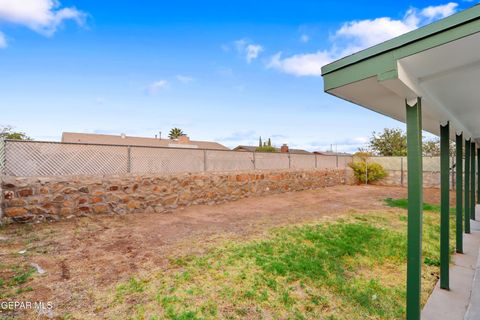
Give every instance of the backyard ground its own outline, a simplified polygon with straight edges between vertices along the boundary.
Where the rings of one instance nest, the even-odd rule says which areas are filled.
[[[245,319],[309,318],[342,319],[382,319],[403,317],[404,291],[405,209],[388,207],[385,198],[406,198],[406,188],[362,186],[338,186],[322,189],[250,198],[215,206],[194,206],[166,214],[139,214],[123,216],[101,216],[85,217],[51,224],[17,225],[0,227],[0,301],[53,301],[54,309],[45,315],[62,319],[94,319],[98,318],[121,319],[197,319],[220,318]],[[427,249],[424,278],[425,301],[438,276],[435,246],[438,214],[426,212],[426,244],[435,247],[430,257]],[[12,313],[4,312],[3,317],[31,319],[46,317],[33,311]],[[425,189],[424,202],[439,204],[439,192],[435,189]],[[31,264],[39,265],[46,273],[40,274]]]

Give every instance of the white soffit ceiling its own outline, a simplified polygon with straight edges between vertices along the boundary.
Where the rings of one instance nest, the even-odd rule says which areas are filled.
[[[480,139],[480,33],[472,35],[426,51],[398,60],[399,79],[425,101],[425,111],[438,117],[437,122],[451,121],[453,128],[451,130],[462,131],[476,139]],[[432,108],[433,110],[426,110]]]
[[[397,79],[384,81],[378,81],[377,77],[374,76],[363,80],[351,83],[347,85],[333,89],[331,93],[337,96],[374,111],[402,122],[406,122],[406,100],[418,96],[401,81]],[[422,98],[422,125],[423,129],[438,136],[440,127],[440,116],[437,109],[433,107],[431,102]],[[451,136],[452,140],[455,136],[455,130],[451,129]]]
[[[397,61],[398,73],[398,79],[381,81],[375,76],[330,90],[330,93],[359,105],[403,122],[406,116],[405,101],[417,97],[422,97],[422,119],[423,129],[434,134],[439,135],[440,124],[450,120],[451,128],[451,139],[455,137],[455,132],[463,132],[466,139],[472,137],[480,143],[480,32],[473,35],[424,51]]]

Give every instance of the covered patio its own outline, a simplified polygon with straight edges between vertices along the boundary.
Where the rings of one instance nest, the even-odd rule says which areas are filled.
[[[475,208],[480,198],[480,180],[476,170],[480,165],[480,124],[480,23],[480,5],[471,8],[421,28],[326,65],[322,69],[325,91],[340,98],[406,123],[408,151],[408,244],[406,317],[410,320],[421,319],[455,319],[479,319],[480,287],[477,263],[480,227],[476,220]],[[441,152],[441,178],[440,277],[439,284],[422,312],[421,308],[422,222],[422,130],[440,136]],[[456,170],[456,232],[455,239],[449,239],[449,171]],[[456,163],[449,163],[449,140],[455,140]],[[449,241],[455,241],[456,254],[451,265]],[[473,271],[465,275],[463,268],[473,265]]]

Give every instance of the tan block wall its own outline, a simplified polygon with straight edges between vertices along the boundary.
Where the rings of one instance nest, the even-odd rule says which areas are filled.
[[[408,180],[408,172],[403,170],[403,180],[402,177],[402,171],[398,170],[387,170],[387,177],[373,183],[373,184],[377,185],[394,186],[402,186],[406,187]],[[423,175],[423,183],[424,187],[431,188],[440,188],[440,172],[434,172],[430,171],[426,172],[424,170]],[[449,184],[452,185],[452,183]]]
[[[100,176],[85,176],[26,178],[5,178],[1,183],[3,217],[0,218],[5,222],[55,221],[59,219],[92,214],[124,214],[141,212],[152,213],[168,212],[180,206],[188,206],[196,204],[213,204],[231,201],[246,197],[319,188],[343,184],[349,184],[353,182],[351,170],[285,170],[236,173],[209,173],[164,175],[166,174],[146,174],[138,175],[132,174]]]

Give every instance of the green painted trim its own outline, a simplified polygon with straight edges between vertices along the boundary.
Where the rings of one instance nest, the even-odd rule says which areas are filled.
[[[324,90],[326,91],[343,86],[348,84],[382,74],[397,74],[396,65],[396,61],[393,56],[381,55],[382,56],[377,56],[357,64],[352,65],[347,68],[340,69],[332,73],[327,74],[323,76],[324,80]]]
[[[440,126],[440,163],[441,205],[440,228],[440,288],[449,290],[449,227],[450,193],[450,176],[449,172],[450,164],[449,141],[450,143],[449,122],[444,126]]]
[[[384,81],[388,80],[397,79],[398,77],[398,72],[395,68],[394,70],[390,70],[378,75],[377,78],[378,81]]]
[[[359,62],[373,57],[405,46],[410,44],[446,31],[480,18],[480,6],[475,6],[448,17],[402,35],[393,39],[384,42],[361,51],[338,60],[326,65],[322,69],[322,75],[324,75]]]
[[[422,145],[421,100],[419,97],[415,106],[411,107],[406,103],[407,135],[407,154],[408,176],[408,223],[407,268],[407,308],[406,310],[407,320],[420,320],[421,306],[420,302],[421,298],[421,268],[422,262],[421,258],[423,195]]]
[[[456,135],[456,163],[455,167],[456,173],[456,209],[456,253],[463,253],[463,189],[463,134],[459,134],[461,135]]]
[[[470,189],[470,176],[471,176],[470,172],[471,162],[470,158],[471,148],[471,144],[470,139],[465,141],[465,171],[464,202],[465,206],[464,215],[464,229],[466,234],[470,234],[470,210],[471,206],[470,197],[471,194]]]
[[[472,141],[471,146],[471,169],[470,167],[471,177],[470,182],[471,184],[470,189],[471,193],[470,200],[470,219],[475,220],[475,214],[476,192],[476,178],[475,180],[476,174],[476,147],[475,142]]]
[[[425,32],[425,29],[431,29],[436,23],[429,25],[388,41],[384,43],[332,63],[322,68],[322,74],[324,78],[324,91],[328,91],[345,85],[376,76],[379,81],[398,78],[397,63],[398,60],[418,53],[462,38],[476,33],[480,32],[480,5],[479,5],[437,22],[443,26],[434,32]],[[411,36],[410,33],[418,33],[423,36]],[[370,50],[374,50],[375,54],[364,54]],[[390,42],[399,43],[393,47]],[[401,40],[408,37],[409,41]]]

